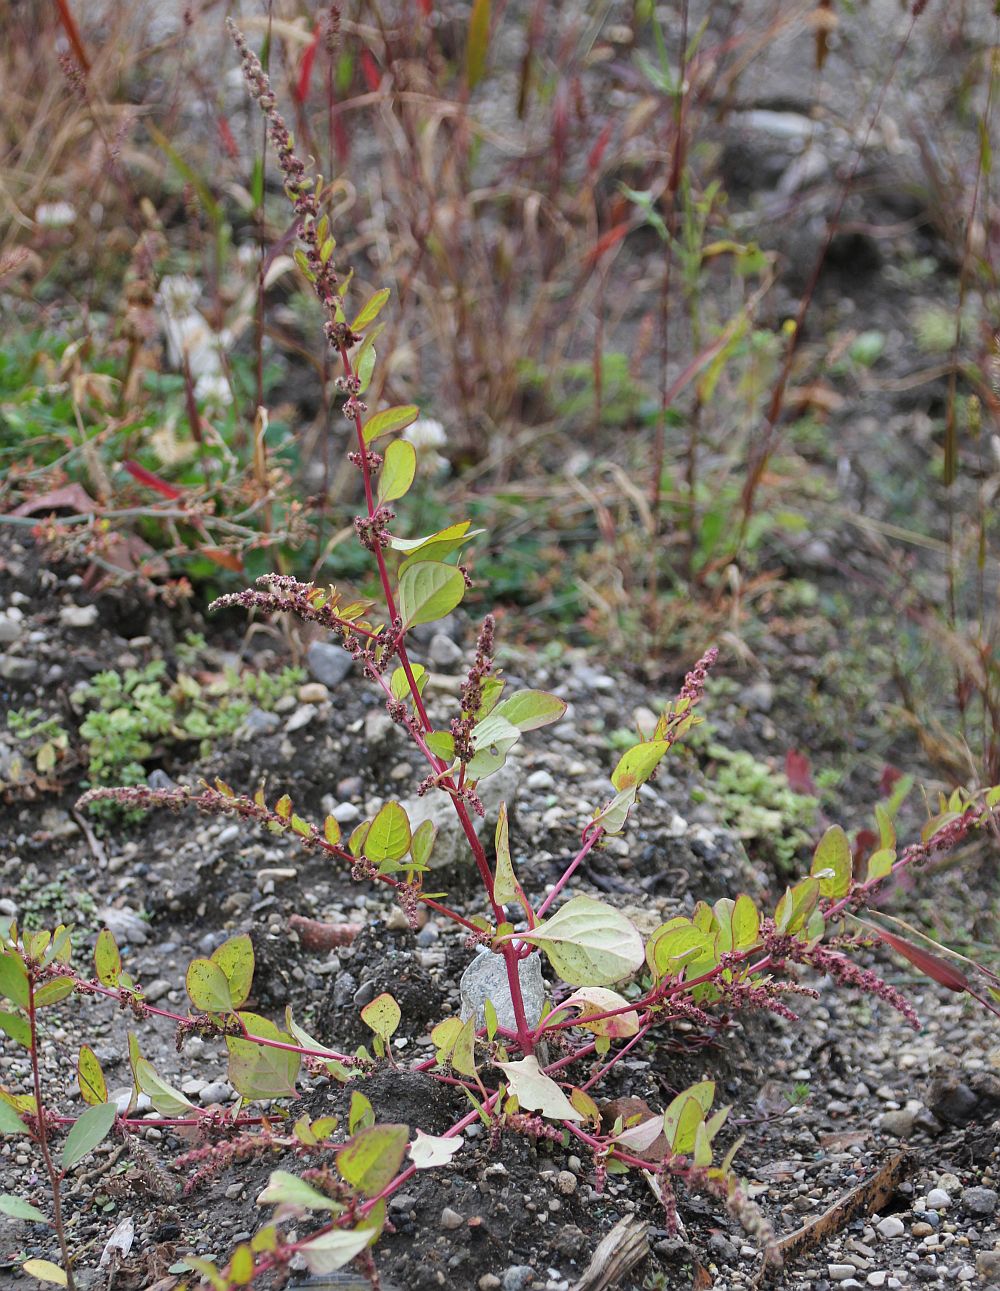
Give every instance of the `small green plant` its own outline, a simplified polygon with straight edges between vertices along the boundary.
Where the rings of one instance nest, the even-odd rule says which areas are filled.
[[[47,718],[40,709],[15,709],[7,713],[7,727],[10,734],[22,747],[24,756],[30,760],[39,776],[43,777],[52,773],[68,752],[70,744],[70,735],[56,718]],[[21,758],[13,758],[6,771],[10,783],[19,783],[24,779],[25,769]],[[0,780],[0,788],[5,787]]]
[[[146,782],[146,763],[154,754],[196,741],[201,756],[206,756],[215,742],[234,733],[254,705],[269,711],[282,697],[293,694],[306,677],[303,669],[286,667],[273,675],[265,672],[240,674],[228,667],[220,679],[204,683],[182,672],[172,684],[166,676],[166,664],[160,659],[139,668],[101,672],[73,694],[74,703],[85,712],[78,731],[86,746],[88,776],[92,785],[138,785]],[[93,810],[102,815],[117,814],[110,803],[95,803]],[[188,641],[188,662],[196,662],[198,645]]]

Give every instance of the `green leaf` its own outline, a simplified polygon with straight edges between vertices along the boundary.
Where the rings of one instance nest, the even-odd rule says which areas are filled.
[[[348,1133],[353,1136],[360,1129],[367,1128],[375,1124],[374,1110],[369,1099],[359,1091],[353,1090],[351,1096],[348,1118]]]
[[[350,331],[355,332],[360,332],[376,319],[378,315],[390,297],[390,288],[383,288],[374,293],[362,308],[350,325]]]
[[[250,936],[244,933],[231,938],[219,946],[211,955],[211,961],[221,969],[228,983],[231,1007],[238,1008],[249,998],[255,966],[254,952]]]
[[[354,362],[355,374],[359,382],[359,394],[364,394],[369,386],[374,372],[377,356],[374,343],[385,328],[385,323],[380,323],[367,332],[355,355]]]
[[[228,1074],[233,1087],[245,1098],[250,1101],[297,1096],[295,1081],[301,1065],[301,1055],[291,1050],[253,1044],[252,1040],[227,1035],[226,1044],[229,1054]],[[281,1031],[273,1022],[252,1012],[242,1012],[238,1015],[250,1035],[289,1044],[295,1043],[290,1035]]]
[[[741,893],[736,899],[732,913],[733,950],[743,950],[752,946],[758,941],[760,922],[759,913],[753,901],[748,895]]]
[[[405,570],[399,581],[399,606],[405,629],[440,619],[457,607],[465,595],[466,585],[462,572],[455,567],[438,562],[423,561]]]
[[[437,547],[451,543],[462,543],[472,536],[469,532],[471,521],[465,520],[451,525],[428,536],[410,539],[393,536],[390,542],[391,548],[410,556],[421,554],[432,546]],[[478,529],[477,533],[484,532]]]
[[[506,803],[501,803],[499,810],[495,837],[496,855],[497,859],[494,892],[495,900],[502,905],[517,900],[519,895],[519,885],[515,876],[510,853],[508,817]]]
[[[849,839],[840,825],[832,825],[824,834],[815,851],[810,871],[811,875],[819,880],[819,892],[822,897],[838,898],[846,894],[852,881],[852,860]]]
[[[549,1119],[577,1121],[584,1119],[580,1112],[574,1107],[565,1093],[557,1083],[541,1071],[536,1057],[530,1056],[522,1060],[510,1062],[496,1062],[496,1066],[504,1071],[511,1091],[516,1096],[521,1109],[528,1111],[536,1111]]]
[[[420,410],[414,404],[385,409],[371,417],[363,428],[364,444],[369,445],[383,435],[404,429],[417,419]]]
[[[364,844],[365,855],[373,862],[377,864],[384,861],[396,861],[406,854],[411,845],[411,828],[405,809],[397,802],[389,802],[382,807],[373,819]]]
[[[777,905],[774,918],[777,932],[793,936],[802,929],[816,905],[820,894],[820,884],[816,878],[811,877],[787,889]]]
[[[896,852],[894,848],[878,848],[869,859],[867,866],[867,882],[888,876],[891,872],[896,859]]]
[[[106,928],[98,933],[94,954],[95,972],[101,984],[113,989],[117,988],[122,969],[122,960],[113,934]]]
[[[336,1155],[336,1165],[341,1177],[353,1188],[369,1197],[376,1196],[389,1184],[399,1171],[406,1149],[409,1133],[407,1125],[386,1123],[373,1126],[360,1130]]]
[[[71,977],[59,977],[47,981],[35,991],[34,1000],[36,1008],[44,1007],[59,1002],[72,994],[75,989],[75,979]]]
[[[297,1249],[312,1274],[331,1273],[343,1267],[364,1250],[371,1239],[371,1230],[366,1227],[352,1230],[338,1229],[312,1238],[300,1244]]]
[[[427,866],[432,852],[437,833],[437,828],[431,820],[424,820],[413,833],[411,838],[410,855],[415,867],[423,868]]]
[[[650,939],[646,952],[647,963],[658,977],[678,976],[687,965],[697,960],[714,946],[714,939],[712,935],[699,928],[680,915],[656,930]]]
[[[10,1000],[20,1008],[27,1009],[29,1002],[29,993],[27,969],[19,955],[11,951],[5,951],[0,956],[0,994]]]
[[[196,1110],[195,1105],[182,1093],[161,1077],[150,1062],[139,1054],[137,1050],[130,1055],[134,1078],[139,1090],[147,1095],[156,1111],[166,1117],[180,1117]]]
[[[394,698],[398,700],[408,700],[411,696],[410,684],[405,671],[402,667],[397,667],[393,672],[390,683],[390,688]],[[426,685],[427,673],[423,665],[417,664],[411,664],[411,672],[419,693],[422,693]]]
[[[86,1156],[107,1136],[116,1119],[117,1109],[114,1103],[104,1103],[88,1108],[76,1121],[71,1128],[63,1148],[61,1161],[64,1170],[68,1170]]]
[[[504,766],[508,754],[521,738],[521,731],[504,717],[495,712],[485,718],[473,728],[471,739],[475,752],[467,767],[467,779],[478,780],[491,775]]]
[[[67,1275],[61,1267],[46,1259],[29,1259],[22,1264],[21,1270],[40,1281],[53,1283],[64,1287],[68,1285]]]
[[[189,964],[185,979],[187,992],[195,1008],[202,1012],[211,1013],[223,1013],[232,1011],[233,1003],[228,981],[221,967],[215,962],[206,958],[197,958]]]
[[[638,787],[647,781],[669,748],[669,744],[664,739],[638,743],[624,753],[611,777],[612,785],[620,791],[634,786]]]
[[[8,1102],[0,1100],[0,1135],[28,1135],[29,1131],[27,1126],[18,1114],[17,1110]]]
[[[613,799],[597,812],[593,821],[593,826],[598,826],[607,833],[613,835],[619,834],[623,829],[631,809],[635,805],[637,794],[636,786],[629,786],[619,791]]]
[[[80,1049],[77,1065],[77,1077],[81,1095],[85,1103],[92,1106],[104,1105],[109,1099],[106,1082],[100,1063],[91,1047],[83,1043]]]
[[[437,731],[426,734],[425,741],[428,747],[434,755],[448,762],[453,761],[455,754],[455,747],[454,736],[448,732]]]
[[[389,502],[403,497],[410,488],[416,473],[416,451],[413,445],[403,438],[391,441],[386,450],[378,482],[378,503]]]
[[[528,690],[515,693],[499,704],[493,710],[493,715],[503,717],[522,732],[533,730],[560,720],[567,710],[566,702],[551,694],[536,690]]]
[[[19,1197],[4,1192],[0,1197],[0,1211],[16,1219],[49,1224],[49,1220],[39,1209],[29,1202]]]
[[[474,0],[470,21],[466,51],[466,79],[469,90],[474,89],[485,72],[490,30],[490,0]]]
[[[323,832],[326,842],[333,846],[339,845],[342,836],[339,824],[333,816],[329,814],[324,821]]]
[[[31,1050],[31,1029],[28,1020],[17,1014],[6,1012],[0,1012],[0,1030],[25,1048]]]
[[[391,994],[383,992],[362,1008],[360,1016],[363,1022],[381,1039],[387,1044],[398,1028],[401,1020],[401,1009]]]
[[[241,1242],[233,1252],[228,1265],[227,1278],[229,1286],[246,1286],[253,1280],[255,1260],[251,1247],[248,1242]]]
[[[322,1210],[340,1214],[344,1209],[343,1205],[330,1198],[299,1177],[283,1170],[276,1170],[270,1174],[268,1186],[257,1196],[256,1205],[275,1205],[282,1209],[279,1218],[297,1211],[308,1210]]]
[[[573,898],[558,910],[555,915],[528,932],[518,933],[520,939],[536,944],[544,951],[558,974],[567,983],[578,986],[599,986],[612,984],[632,975],[644,962],[644,949],[642,939],[633,924],[615,908],[583,895]]]

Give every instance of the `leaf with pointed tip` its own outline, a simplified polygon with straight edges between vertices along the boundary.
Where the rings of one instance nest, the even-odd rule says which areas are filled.
[[[494,714],[503,717],[522,732],[533,730],[560,720],[567,710],[566,702],[549,693],[537,690],[526,690],[515,693],[497,705],[493,710]]]
[[[578,1010],[579,1014],[574,1025],[589,1030],[596,1035],[619,1039],[636,1035],[639,1030],[638,1013],[633,1009],[628,1009],[628,1001],[618,993],[603,987],[590,986],[578,989],[560,1003],[557,1012],[561,1015],[563,1011],[572,1008]],[[614,1016],[592,1019],[590,1015],[614,1012]]]
[[[229,1051],[229,1078],[234,1088],[247,1100],[253,1101],[296,1096],[295,1082],[301,1063],[301,1054],[272,1046],[262,1046],[240,1037],[226,1036],[226,1044]],[[281,1031],[272,1021],[251,1012],[240,1012],[239,1017],[250,1035],[287,1044],[293,1044],[291,1036]]]
[[[433,1136],[417,1128],[415,1138],[408,1149],[411,1160],[415,1168],[419,1170],[447,1165],[464,1144],[464,1139],[459,1134],[453,1137]]]
[[[408,1125],[384,1123],[362,1129],[338,1151],[336,1158],[337,1169],[344,1181],[368,1197],[376,1196],[390,1183],[400,1169],[406,1149],[409,1133]]]
[[[99,1060],[90,1045],[83,1044],[80,1049],[77,1065],[77,1077],[82,1099],[89,1105],[96,1106],[106,1103],[108,1099],[107,1086]]]
[[[67,1170],[84,1158],[107,1136],[115,1121],[118,1107],[112,1103],[103,1103],[88,1108],[76,1121],[71,1128],[64,1145],[61,1160],[63,1169]]]
[[[314,1274],[324,1274],[334,1272],[353,1260],[368,1244],[371,1238],[371,1231],[367,1227],[352,1230],[338,1229],[310,1238],[298,1245],[298,1251],[310,1272]]]
[[[414,404],[385,409],[377,413],[368,420],[363,427],[364,444],[369,445],[382,436],[404,429],[417,419],[420,410]]]
[[[545,1117],[556,1120],[581,1121],[583,1117],[557,1083],[541,1071],[537,1058],[532,1055],[519,1061],[507,1062],[496,1062],[496,1066],[503,1070],[508,1081],[511,1093],[516,1097],[521,1108],[527,1111],[536,1111]]]
[[[510,851],[508,817],[506,803],[501,803],[499,810],[495,836],[496,860],[496,874],[494,884],[494,897],[499,904],[504,905],[519,899],[520,889],[514,871]]]
[[[852,880],[852,861],[850,843],[842,827],[835,824],[827,829],[816,848],[810,870],[811,875],[819,880],[820,896],[836,898],[846,895]]]
[[[211,1013],[224,1013],[233,1011],[233,1003],[229,983],[220,965],[206,958],[196,958],[189,965],[185,978],[187,992],[195,1008],[202,1012]]]
[[[381,1039],[387,1043],[398,1028],[402,1015],[398,1004],[391,994],[383,992],[362,1008],[360,1016],[363,1022]]]
[[[412,484],[416,471],[416,451],[413,445],[404,439],[396,439],[389,444],[384,455],[384,461],[379,475],[377,497],[379,504],[393,501],[405,496]]]
[[[6,1034],[17,1043],[30,1050],[31,1046],[31,1029],[28,1020],[20,1015],[5,1011],[0,1013],[0,1030]]]
[[[390,296],[390,288],[382,288],[374,293],[365,304],[350,325],[350,331],[355,332],[360,332],[376,319]]]
[[[5,951],[0,956],[0,996],[4,996],[20,1008],[27,1009],[29,1004],[28,976],[26,967],[20,956],[11,951]]]
[[[624,753],[611,776],[612,785],[619,791],[644,784],[661,761],[670,746],[666,740],[655,740],[638,743]]]
[[[343,1212],[344,1206],[326,1195],[298,1176],[283,1170],[274,1170],[270,1175],[268,1185],[255,1199],[258,1206],[273,1205],[279,1208],[274,1217],[278,1220],[310,1210],[321,1210],[339,1214]]]
[[[405,629],[445,618],[462,601],[466,590],[465,577],[457,567],[434,561],[422,561],[404,570],[399,582],[399,606]]]
[[[21,1265],[21,1270],[40,1281],[52,1283],[59,1286],[66,1287],[68,1283],[67,1275],[61,1267],[46,1259],[29,1259]]]
[[[643,940],[634,926],[621,912],[602,902],[582,895],[571,899],[552,916],[528,932],[518,933],[519,938],[541,947],[562,979],[574,986],[602,986],[612,984],[632,975],[644,962]]]
[[[411,829],[406,811],[399,803],[393,801],[383,805],[374,818],[367,834],[364,846],[365,855],[376,864],[385,861],[396,861],[406,854],[411,844]]]
[[[243,933],[228,939],[212,952],[211,959],[222,971],[228,983],[231,1006],[239,1009],[249,996],[254,972],[255,962],[253,947],[249,934]]]
[[[18,1220],[48,1224],[49,1220],[39,1209],[29,1202],[19,1197],[4,1192],[0,1197],[0,1211]]]

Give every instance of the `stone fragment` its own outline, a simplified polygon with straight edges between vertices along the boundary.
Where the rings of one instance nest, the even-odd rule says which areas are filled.
[[[350,653],[341,647],[327,642],[318,641],[311,644],[307,652],[306,660],[309,671],[314,680],[332,689],[337,687],[346,679],[353,669],[354,661]]]
[[[442,1209],[440,1217],[440,1225],[447,1230],[454,1230],[462,1227],[465,1222],[463,1216],[450,1207],[446,1207]]]
[[[326,702],[329,697],[329,691],[325,684],[318,682],[310,682],[299,687],[297,696],[301,704],[320,704]]]
[[[82,606],[73,604],[62,607],[59,612],[59,621],[62,626],[71,628],[80,629],[93,626],[97,623],[99,616],[99,611],[96,604],[90,604]]]
[[[461,1016],[464,1021],[474,1015],[478,1026],[485,1026],[485,1000],[490,999],[496,1012],[498,1025],[506,1029],[514,1029],[516,1025],[507,975],[506,964],[502,956],[489,952],[477,955],[463,973],[460,983],[461,999]],[[518,962],[518,973],[526,1020],[532,1028],[540,1020],[545,998],[545,987],[541,971],[540,954],[533,953]]]
[[[902,1220],[897,1216],[885,1216],[877,1225],[877,1230],[882,1237],[888,1239],[893,1239],[902,1236],[905,1232],[905,1226]]]
[[[998,1203],[998,1194],[996,1190],[983,1186],[975,1186],[964,1189],[960,1198],[961,1207],[966,1213],[979,1217],[988,1218],[996,1214]]]
[[[439,632],[432,637],[428,649],[428,660],[436,668],[446,672],[456,671],[463,658],[463,651],[448,635]]]

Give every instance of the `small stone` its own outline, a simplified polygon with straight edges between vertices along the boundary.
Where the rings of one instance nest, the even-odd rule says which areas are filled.
[[[256,880],[258,888],[262,889],[263,885],[268,882],[275,883],[289,881],[297,877],[298,871],[296,867],[271,867],[262,869],[257,872]]]
[[[198,1099],[203,1106],[225,1103],[231,1100],[233,1092],[228,1083],[223,1081],[218,1081],[207,1084],[201,1088],[198,1094]]]
[[[996,1190],[981,1186],[967,1188],[961,1193],[960,1204],[965,1212],[975,1216],[987,1218],[995,1214],[998,1204],[998,1194]]]
[[[149,774],[147,778],[147,782],[150,788],[155,790],[168,789],[174,789],[178,787],[176,782],[162,768],[154,768]]]
[[[315,706],[307,703],[299,706],[285,722],[285,732],[290,734],[302,729],[312,722],[316,714]]]
[[[885,1271],[877,1271],[869,1273],[866,1280],[868,1285],[875,1287],[880,1287],[884,1286],[888,1275]]]
[[[527,789],[538,792],[550,790],[554,788],[555,782],[553,776],[545,769],[534,772],[528,776],[526,783]]]
[[[930,1224],[924,1221],[918,1221],[911,1226],[911,1234],[916,1237],[922,1238],[932,1235],[935,1230]]]
[[[976,1254],[976,1271],[983,1279],[996,1281],[1000,1279],[1000,1249],[991,1251],[982,1251]]]
[[[0,660],[0,678],[13,682],[29,682],[37,675],[38,666],[35,660],[11,655],[1,655]]]
[[[314,642],[307,651],[306,660],[310,673],[316,681],[331,689],[336,687],[347,678],[354,666],[353,657],[344,648],[325,642]]]
[[[318,682],[312,682],[299,686],[297,696],[301,704],[320,704],[326,702],[329,698],[329,691],[325,684]]]
[[[914,1128],[915,1113],[907,1109],[901,1109],[896,1111],[889,1111],[884,1113],[879,1120],[879,1128],[895,1137],[904,1139],[910,1137]]]
[[[976,1278],[976,1269],[967,1264],[960,1267],[956,1275],[956,1280],[960,1282],[970,1282]]]
[[[931,1209],[940,1211],[949,1208],[952,1203],[950,1196],[943,1188],[934,1188],[927,1194],[927,1205]]]
[[[438,632],[432,638],[428,648],[428,658],[431,664],[442,671],[447,672],[454,671],[463,659],[463,653],[461,649],[448,635]]]
[[[521,1265],[507,1267],[502,1277],[501,1283],[502,1291],[527,1291],[534,1281],[534,1270],[529,1266]]]
[[[166,996],[172,985],[170,981],[164,978],[157,978],[144,988],[143,994],[146,1001],[151,1003],[155,1003]]]
[[[877,1230],[882,1237],[888,1239],[893,1239],[902,1236],[905,1232],[905,1224],[896,1216],[886,1216],[877,1225]]]
[[[444,1207],[441,1213],[440,1220],[441,1227],[450,1230],[461,1228],[465,1222],[463,1216],[450,1207]]]
[[[236,824],[230,824],[221,830],[217,837],[216,842],[219,847],[225,847],[234,842],[240,837],[240,827]]]
[[[831,1280],[837,1282],[842,1282],[853,1277],[857,1271],[854,1265],[850,1264],[827,1264],[828,1274]]]
[[[106,907],[97,911],[96,920],[99,926],[106,927],[113,935],[118,943],[146,944],[149,939],[149,925],[133,910],[128,907],[120,908]]]
[[[733,1263],[738,1257],[738,1247],[723,1234],[718,1232],[709,1237],[708,1249],[715,1258],[727,1263]]]
[[[4,615],[0,615],[0,645],[9,645],[16,641],[21,633],[21,622],[12,618],[10,610]]]
[[[505,960],[499,955],[487,953],[477,955],[465,970],[460,981],[462,1020],[475,1016],[479,1026],[485,1025],[485,1000],[490,999],[495,1009],[498,1025],[506,1029],[516,1028]],[[536,1026],[541,1017],[545,999],[545,985],[542,977],[539,953],[534,953],[518,961],[518,970],[525,1015],[529,1026]]]
[[[577,1180],[575,1175],[569,1170],[563,1170],[557,1175],[555,1183],[557,1191],[564,1195],[571,1195],[577,1190]]]
[[[72,628],[79,629],[93,626],[98,621],[99,611],[96,604],[80,606],[74,604],[61,607],[59,614],[59,621],[62,626]]]
[[[500,1291],[502,1284],[500,1278],[490,1272],[480,1277],[477,1284],[478,1291]]]
[[[361,811],[357,805],[345,801],[334,805],[331,812],[330,812],[341,825],[354,823],[361,818]]]
[[[366,716],[364,724],[364,735],[365,743],[371,748],[377,748],[387,742],[391,736],[395,725],[387,713],[383,711],[373,711]]]

